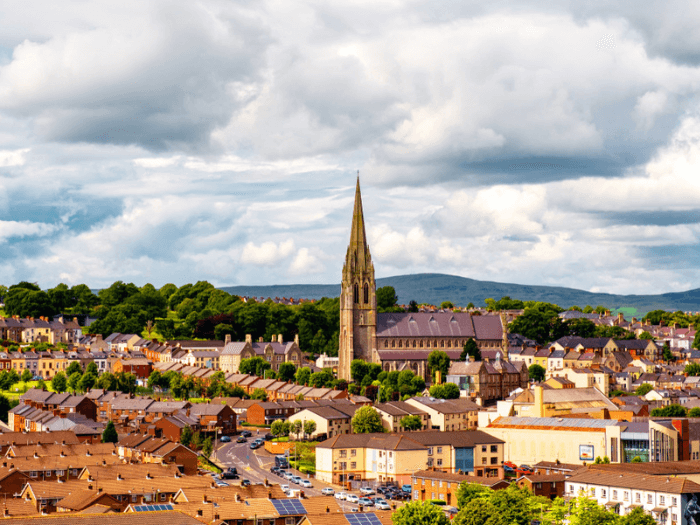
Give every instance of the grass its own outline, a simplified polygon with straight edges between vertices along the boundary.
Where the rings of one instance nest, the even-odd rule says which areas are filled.
[[[203,456],[198,456],[198,464],[200,468],[219,474],[223,471],[216,466]]]
[[[295,442],[295,451],[290,449],[290,456],[289,461],[290,465],[297,469],[301,472],[306,473],[315,474],[316,456],[316,447],[319,442]],[[296,456],[298,459],[291,459]]]
[[[272,426],[270,425],[257,425],[246,422],[242,422],[238,425],[241,426],[245,427],[262,428],[269,428]]]
[[[36,381],[30,381],[26,382],[20,381],[12,386],[10,390],[0,392],[7,397],[11,399],[14,398],[18,398],[28,390],[31,388],[36,388],[40,382]],[[45,381],[46,390],[54,392],[53,391],[50,381]]]

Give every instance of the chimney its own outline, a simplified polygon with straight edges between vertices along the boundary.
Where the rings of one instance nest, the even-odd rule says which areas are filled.
[[[9,517],[10,515],[9,510],[6,506],[4,509],[4,517]]]
[[[281,344],[283,343],[283,334],[278,334],[278,340],[277,342]]]
[[[98,493],[102,493],[103,489],[103,487],[102,489],[101,487],[97,489]]]
[[[252,345],[252,335],[250,334],[246,334],[245,338],[245,342],[247,343],[251,343]]]
[[[536,413],[536,417],[544,417],[543,387],[538,385],[534,387],[534,406]]]
[[[91,484],[88,485],[88,490],[93,490],[93,485]]]
[[[260,343],[263,343],[264,341],[264,339],[261,335],[258,339],[259,344]]]
[[[294,337],[294,341],[297,345],[298,347],[299,343],[299,336],[297,332]]]
[[[203,503],[207,503],[208,502],[206,493],[204,494],[203,495]]]
[[[225,337],[224,341],[225,345],[228,345],[231,341],[231,334],[226,334]]]

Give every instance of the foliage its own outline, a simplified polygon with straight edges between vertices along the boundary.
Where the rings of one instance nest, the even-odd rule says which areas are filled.
[[[332,372],[328,369],[324,369],[320,371],[313,373],[309,376],[308,385],[313,387],[318,388],[330,387],[331,384],[335,379]]]
[[[455,305],[450,301],[443,301],[440,305],[440,309],[446,310],[455,308]]]
[[[684,373],[690,376],[700,376],[700,364],[696,363],[691,363],[685,366]]]
[[[311,375],[311,369],[308,367],[301,367],[296,371],[294,379],[296,384],[301,385],[306,385],[308,382]]]
[[[51,384],[52,390],[58,393],[62,393],[66,391],[67,385],[67,378],[64,372],[57,372],[51,380]]]
[[[639,334],[638,339],[643,340],[653,340],[654,338],[648,331],[644,331]]]
[[[82,375],[83,370],[79,362],[77,361],[71,361],[71,362],[66,370],[66,376],[69,377],[75,373],[77,372],[78,373]]]
[[[522,310],[525,306],[522,300],[512,299],[508,296],[504,296],[499,300],[497,301],[492,298],[485,299],[485,303],[489,311],[512,310]]]
[[[673,404],[660,408],[656,408],[651,411],[650,415],[653,417],[687,417],[687,409],[679,404]]]
[[[287,436],[291,433],[291,423],[287,421],[281,420],[277,420],[272,423],[271,428],[271,432],[274,436],[278,437]]]
[[[266,390],[262,388],[255,388],[249,397],[253,400],[257,400],[265,402],[269,399],[268,398]]]
[[[381,418],[378,412],[370,406],[363,406],[356,411],[351,421],[352,429],[354,433],[370,433],[383,432],[383,428]]]
[[[24,369],[20,377],[22,381],[27,382],[31,381],[33,379],[33,375],[31,371],[28,369]]]
[[[488,488],[480,484],[474,483],[462,482],[459,486],[457,492],[457,505],[459,509],[463,508],[474,499],[490,495],[491,489]]]
[[[213,445],[212,438],[208,437],[203,441],[202,446],[202,452],[204,456],[208,458],[211,456],[213,449]]]
[[[628,340],[635,339],[635,334],[619,326],[597,325],[594,336],[596,337],[617,339],[618,340]]]
[[[610,460],[608,456],[604,456],[602,459],[599,455],[595,459],[594,463],[597,464],[609,464],[610,462]]]
[[[635,456],[631,461],[631,463],[641,463],[643,462],[640,456]]]
[[[443,382],[450,368],[450,359],[447,354],[443,351],[438,350],[434,350],[429,354],[427,362],[432,374],[433,381],[435,381],[435,372],[440,371]]]
[[[402,417],[399,423],[401,427],[405,430],[412,431],[419,430],[422,428],[422,424],[421,417],[417,415],[408,415],[403,417]]]
[[[106,426],[102,434],[102,443],[117,443],[119,439],[118,440],[118,435],[113,422],[109,421]]]
[[[539,304],[525,308],[523,314],[517,317],[508,327],[510,333],[517,333],[534,340],[541,344],[555,340],[569,333],[563,320],[557,315],[562,311],[558,306],[547,303],[537,303]]]
[[[700,407],[694,407],[688,411],[688,417],[694,417],[692,418],[700,417]]]
[[[437,384],[430,386],[429,393],[431,397],[442,399],[458,399],[460,396],[460,392],[459,388],[456,384],[452,383],[446,383],[442,384]]]
[[[540,365],[535,363],[531,365],[528,369],[529,375],[529,379],[538,382],[543,381],[545,377],[546,372],[545,368]]]
[[[645,384],[641,384],[635,391],[635,394],[639,396],[643,396],[649,393],[650,391],[654,390],[653,386],[647,383],[643,383]]]
[[[449,525],[450,521],[440,507],[433,505],[429,502],[422,502],[417,501],[413,502],[409,502],[399,508],[392,514],[391,518],[393,525]]]
[[[303,429],[303,424],[301,420],[296,420],[291,423],[290,429],[290,433],[294,434],[298,437],[301,433]]]
[[[80,379],[79,384],[79,388],[82,392],[86,392],[90,390],[95,384],[97,380],[97,376],[86,372]]]
[[[242,359],[239,365],[239,373],[246,374],[255,375],[259,377],[263,377],[266,370],[271,370],[271,364],[263,358],[259,356],[255,356],[250,358]]]
[[[12,407],[12,404],[7,396],[0,394],[0,420],[6,423],[8,422],[8,414]]]
[[[397,305],[398,297],[393,286],[385,286],[385,287],[381,287],[376,290],[376,297],[378,312],[394,311]]]
[[[662,359],[667,362],[675,361],[675,357],[672,352],[668,343],[669,342],[665,342],[662,348]]]
[[[304,437],[307,438],[307,437],[312,435],[316,430],[317,426],[316,422],[312,420],[308,420],[303,423],[303,429]]]
[[[620,525],[657,525],[656,521],[651,515],[646,513],[641,507],[635,507],[628,514],[621,518]]]
[[[473,338],[469,338],[466,342],[463,347],[462,353],[460,355],[460,361],[466,361],[467,357],[473,357],[475,361],[481,361],[481,352]]]
[[[284,362],[280,364],[278,371],[278,379],[281,381],[291,381],[294,379],[297,369],[295,365],[290,362]]]
[[[192,428],[188,425],[186,425],[181,432],[180,441],[181,444],[186,447],[190,447],[193,439],[194,435]]]

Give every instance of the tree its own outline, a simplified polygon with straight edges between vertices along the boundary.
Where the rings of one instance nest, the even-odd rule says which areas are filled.
[[[285,421],[281,420],[275,420],[272,424],[270,430],[271,434],[272,434],[276,437],[284,436],[283,435],[284,429],[284,425]]]
[[[308,385],[317,388],[322,388],[329,387],[334,380],[335,379],[332,373],[329,369],[323,369],[322,371],[313,373],[309,376]]]
[[[646,513],[642,507],[635,507],[626,515],[621,518],[619,525],[657,525],[656,520],[650,515]]]
[[[462,353],[460,355],[460,361],[466,361],[468,357],[473,357],[475,361],[481,361],[481,352],[473,338],[469,338],[466,342],[463,347]]]
[[[350,365],[350,370],[352,379],[360,384],[364,378],[368,374],[369,368],[367,362],[361,359],[353,359]]]
[[[643,340],[652,340],[654,339],[652,335],[648,331],[644,331],[639,334],[638,339]]]
[[[559,314],[562,310],[558,306],[547,303],[539,303],[525,308],[524,313],[509,324],[509,333],[517,333],[534,340],[541,344],[555,340],[567,334],[568,329],[563,320],[559,318]]]
[[[271,369],[271,364],[263,358],[259,356],[243,359],[241,359],[239,366],[239,373],[246,374],[255,375],[259,377],[263,377],[266,369],[267,370]]]
[[[416,301],[415,300],[411,300],[410,302],[409,300],[408,312],[413,313],[419,312],[418,311],[418,305]]]
[[[122,392],[127,393],[134,393],[136,390],[136,377],[133,373],[127,372],[120,372],[115,374],[116,384],[116,389]]]
[[[82,375],[83,371],[79,362],[77,361],[71,361],[71,362],[66,370],[66,376],[69,377],[75,373],[77,372],[78,373]]]
[[[25,382],[29,382],[33,379],[33,375],[31,371],[28,369],[24,369],[23,373],[21,375],[21,381]]]
[[[700,364],[696,363],[691,363],[685,366],[684,373],[690,376],[700,376]]]
[[[278,380],[283,381],[292,381],[296,373],[297,367],[291,362],[285,362],[280,364],[278,371]]]
[[[257,400],[265,402],[269,399],[268,398],[266,390],[262,388],[255,388],[249,397],[253,400]]]
[[[447,309],[454,309],[455,306],[454,305],[451,301],[443,301],[440,306],[440,309],[446,310]]]
[[[311,420],[308,420],[303,423],[303,430],[305,438],[307,438],[311,436],[316,430],[317,429],[317,425],[315,421]]]
[[[394,287],[390,286],[386,286],[376,289],[376,295],[377,307],[379,311],[384,311],[392,308],[396,306],[398,299]]]
[[[162,385],[163,377],[159,370],[153,370],[149,376],[147,383],[148,388],[153,389],[158,388]]]
[[[690,409],[688,413],[688,417],[692,417],[695,418],[700,417],[700,407],[695,407],[691,409]]]
[[[656,408],[652,410],[650,415],[653,417],[687,417],[687,409],[679,404],[673,404],[660,408]]]
[[[401,427],[405,430],[411,431],[420,430],[422,427],[422,422],[420,416],[416,415],[409,415],[402,417],[399,423]]]
[[[117,443],[119,439],[118,435],[113,422],[109,420],[102,434],[102,443]]]
[[[529,376],[530,380],[533,380],[539,382],[544,380],[546,372],[545,368],[538,364],[533,364],[528,368]]]
[[[439,506],[433,505],[429,502],[422,502],[417,501],[413,502],[409,502],[399,508],[392,514],[391,518],[393,525],[449,525],[450,521]]]
[[[97,365],[93,360],[92,362],[88,363],[88,364],[85,371],[86,374],[91,374],[95,376],[96,378],[99,374],[99,371]]]
[[[96,388],[100,388],[106,390],[113,391],[117,390],[117,383],[116,378],[114,374],[110,372],[103,372],[99,377],[95,385]]]
[[[654,389],[653,386],[647,383],[645,383],[641,385],[635,390],[635,394],[639,396],[643,396],[645,395]]]
[[[457,504],[458,508],[462,509],[475,498],[488,495],[492,492],[489,488],[477,483],[461,482],[457,491]]]
[[[664,361],[669,362],[674,361],[675,357],[672,352],[668,343],[669,342],[665,342],[662,348],[662,357]]]
[[[356,411],[351,421],[352,429],[354,433],[370,433],[383,432],[383,427],[381,417],[377,411],[370,406],[363,406]]]
[[[565,324],[568,335],[588,338],[595,336],[596,326],[591,320],[584,318],[579,318],[566,321]]]
[[[189,448],[192,442],[193,438],[193,433],[192,428],[188,425],[186,425],[181,432],[180,443],[184,446]]]
[[[79,383],[79,387],[82,392],[86,392],[90,390],[95,384],[98,378],[94,375],[89,373],[85,373],[80,379]]]
[[[442,384],[437,384],[430,387],[429,392],[430,396],[439,399],[458,399],[460,396],[460,392],[459,388],[456,384],[452,383],[446,383]]]
[[[428,359],[428,365],[432,373],[433,381],[435,381],[435,372],[440,371],[443,382],[444,381],[450,366],[450,359],[444,351],[434,350],[429,354]]]
[[[295,383],[299,385],[306,385],[308,382],[311,375],[311,369],[308,367],[301,367],[296,371],[295,376]]]
[[[232,388],[232,389],[229,394],[229,397],[237,397],[242,399],[246,397],[246,394],[244,389],[238,385],[237,385]]]
[[[294,434],[298,437],[301,433],[303,429],[303,424],[301,420],[296,420],[291,423],[290,429],[290,433]]]
[[[0,420],[6,423],[8,422],[8,414],[12,407],[12,404],[8,398],[4,395],[0,394]]]
[[[51,379],[51,385],[53,390],[58,393],[62,393],[66,391],[67,385],[67,378],[64,372],[57,372],[55,376]]]
[[[213,444],[212,439],[211,437],[207,437],[204,441],[202,445],[202,452],[206,458],[211,456],[213,449]]]

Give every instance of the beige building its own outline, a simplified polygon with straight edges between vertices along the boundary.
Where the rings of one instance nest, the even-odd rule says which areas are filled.
[[[574,383],[576,388],[585,388],[594,387],[601,391],[603,394],[608,395],[610,390],[610,376],[605,372],[599,369],[594,369],[584,367],[568,368],[560,370],[548,371],[546,377],[563,377]]]
[[[407,430],[401,426],[401,420],[407,416],[418,416],[421,420],[421,426],[420,430],[427,430],[431,428],[430,415],[425,411],[418,408],[411,404],[404,401],[397,401],[393,402],[381,403],[374,406],[381,417],[384,428],[391,432],[401,432]]]
[[[619,407],[613,403],[599,390],[593,387],[583,388],[549,388],[541,386],[536,386],[520,393],[512,400],[513,414],[517,416],[538,417],[554,417],[576,413],[587,413],[594,412],[598,413],[605,409],[609,411],[618,411]]]
[[[316,431],[307,437],[316,438],[324,434],[328,439],[340,434],[348,434],[352,432],[351,421],[354,413],[360,406],[347,403],[334,406],[310,407],[298,412],[287,419],[291,422],[298,420],[303,422],[312,421],[316,424]]]
[[[270,363],[272,371],[278,372],[279,366],[284,362],[291,362],[298,368],[304,366],[303,361],[303,354],[299,347],[298,334],[293,342],[284,342],[281,334],[274,340],[270,342],[259,341],[254,344],[250,335],[246,335],[246,342],[233,342],[226,344],[224,348],[221,352],[219,363],[220,369],[227,374],[238,373],[241,360],[258,356],[263,358]]]
[[[500,417],[481,430],[505,442],[505,459],[514,463],[534,465],[540,461],[558,461],[562,463],[579,464],[607,456],[613,464],[620,462],[622,457],[621,440],[622,427],[614,420],[541,417]]]
[[[427,397],[414,397],[407,400],[405,403],[428,414],[429,422],[428,429],[445,431],[468,430],[476,429],[478,425],[478,413],[481,408],[475,403],[468,399],[464,398],[446,400]]]

